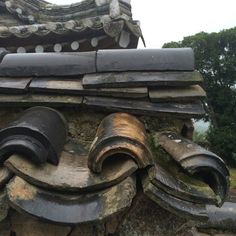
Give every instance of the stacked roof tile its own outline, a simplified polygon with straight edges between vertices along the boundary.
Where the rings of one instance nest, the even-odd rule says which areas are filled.
[[[187,117],[199,117],[204,116],[204,110],[202,100],[206,95],[204,91],[200,86],[202,82],[202,78],[199,72],[194,71],[194,58],[192,49],[174,49],[142,50],[134,49],[132,50],[100,50],[96,52],[72,53],[20,54],[7,54],[3,57],[0,67],[1,84],[0,85],[1,98],[0,105],[11,105],[29,106],[50,104],[52,106],[68,105],[90,107],[100,110],[119,111],[124,111],[139,115],[146,114],[153,116],[168,115]],[[171,95],[167,92],[171,90]]]
[[[182,217],[201,221],[205,224],[220,226],[221,221],[215,219],[213,212],[220,214],[219,205],[224,212],[228,207],[227,203],[223,205],[229,189],[229,173],[223,161],[214,154],[173,132],[165,132],[157,133],[154,140],[154,147],[150,148],[148,141],[148,135],[143,124],[136,118],[128,114],[122,113],[116,113],[105,117],[98,128],[96,135],[89,152],[78,144],[69,140],[64,147],[57,166],[47,163],[35,165],[30,154],[21,150],[14,150],[14,154],[7,158],[5,166],[0,169],[1,176],[1,187],[7,190],[1,192],[1,215],[2,219],[6,218],[10,207],[24,214],[55,224],[74,225],[85,223],[96,223],[123,212],[130,207],[137,191],[136,180],[137,175],[141,180],[142,188],[147,196],[162,207]],[[42,108],[37,108],[39,120]],[[160,148],[157,152],[152,149],[156,147]],[[11,180],[6,186],[10,178]]]
[[[0,132],[0,198],[0,236],[4,232],[1,227],[3,222],[8,222],[8,235],[16,234],[25,229],[23,223],[20,229],[15,226],[22,221],[18,216],[28,216],[41,234],[45,229],[40,229],[39,222],[49,222],[46,229],[48,235],[56,224],[63,225],[58,235],[77,235],[76,226],[80,228],[89,224],[102,226],[106,225],[106,234],[117,232],[119,218],[125,218],[140,192],[168,211],[187,219],[199,220],[204,227],[235,228],[234,208],[234,203],[226,202],[229,188],[229,172],[223,160],[215,154],[197,145],[191,140],[193,130],[191,118],[205,116],[205,102],[206,94],[202,86],[203,78],[194,66],[194,54],[191,48],[134,50],[142,34],[138,22],[132,19],[130,0],[85,0],[75,4],[59,6],[40,0],[0,0],[0,43],[2,48],[0,55],[0,108],[5,110],[11,107],[23,108],[42,106],[28,109],[12,123],[2,125]],[[85,125],[83,120],[74,126],[69,122],[69,130],[67,138],[67,123],[62,115],[72,107],[78,117],[89,111],[91,115],[102,114],[98,127],[92,124],[92,129],[97,129],[96,134],[83,133],[86,140],[90,135],[90,149],[85,148],[71,132]],[[167,117],[175,121],[179,121],[181,127],[174,132],[159,126],[151,130],[147,123],[161,116],[164,121]],[[233,223],[223,224],[230,218]],[[51,107],[59,108],[60,112],[54,111]],[[150,118],[143,122],[143,116]]]

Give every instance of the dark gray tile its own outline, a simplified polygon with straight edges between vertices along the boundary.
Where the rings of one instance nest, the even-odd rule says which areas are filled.
[[[64,148],[58,166],[54,166],[48,163],[40,167],[36,166],[26,159],[18,155],[11,156],[4,164],[14,173],[24,179],[31,184],[51,190],[56,190],[67,193],[71,191],[83,193],[100,190],[119,183],[120,182],[137,170],[137,166],[133,160],[118,158],[109,163],[105,163],[102,171],[100,175],[94,174],[88,167],[88,156],[80,150],[78,150],[78,144],[74,143],[68,143]]]
[[[137,100],[119,99],[110,98],[92,97],[85,97],[83,103],[87,106],[92,108],[96,108],[101,110],[112,111],[119,111],[126,112],[139,115],[158,116],[169,115],[180,117],[201,117],[205,115],[205,111],[201,103],[197,102],[193,103],[178,103],[174,102],[168,103],[152,103],[148,101]]]
[[[16,177],[7,187],[7,193],[11,206],[21,213],[30,215],[45,221],[53,223],[70,224],[76,224],[90,222],[100,221],[119,212],[119,211],[124,210],[130,206],[136,193],[136,184],[135,177],[128,177],[120,183],[114,186],[101,191],[89,194],[61,194],[50,191],[47,191],[31,185],[19,177]]]
[[[0,76],[10,76],[14,77],[33,76],[52,76],[75,75],[79,75],[87,73],[92,73],[96,72],[95,61],[96,56],[96,52],[83,52],[81,53],[37,53],[15,54],[7,54],[3,59],[0,65]]]
[[[97,54],[97,68],[98,72],[117,71],[194,71],[194,54],[192,49],[188,48],[173,48],[171,49],[135,49],[111,50],[99,50]]]
[[[203,79],[200,73],[196,71],[192,72],[135,72],[113,73],[101,73],[85,75],[83,78],[83,86],[86,88],[114,88],[125,87],[130,88],[143,87],[162,86],[163,88],[167,87],[171,87],[175,86],[182,87],[190,85],[199,84],[203,82]]]

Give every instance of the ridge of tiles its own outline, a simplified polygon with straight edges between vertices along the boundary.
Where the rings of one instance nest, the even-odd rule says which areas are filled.
[[[206,97],[205,91],[200,86],[203,80],[201,74],[194,70],[194,55],[192,49],[188,48],[182,49],[152,49],[112,50],[100,50],[97,52],[65,53],[38,53],[16,54],[7,54],[4,52],[0,66],[0,93],[1,99],[0,106],[16,105],[20,106],[45,105],[55,106],[66,105],[80,106],[82,104],[87,107],[91,107],[104,110],[119,111],[125,111],[135,114],[155,116],[163,114],[168,115],[195,117],[203,116],[205,112],[201,100]]]

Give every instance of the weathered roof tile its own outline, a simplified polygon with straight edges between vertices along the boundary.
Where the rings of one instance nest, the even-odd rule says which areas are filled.
[[[31,81],[31,78],[6,78],[2,77],[4,78],[0,78],[0,93],[4,94],[4,93],[8,94],[12,94],[25,93],[27,92],[28,86]]]
[[[115,50],[99,50],[97,54],[97,72],[122,71],[193,71],[195,66],[194,63],[194,54],[192,49],[188,48],[183,48],[181,49],[178,48],[174,49],[148,49],[144,50],[134,49],[125,50],[127,49]]]
[[[202,117],[205,113],[203,105],[199,100],[206,97],[205,91],[198,85],[202,83],[203,79],[200,73],[196,71],[185,71],[186,68],[182,67],[177,68],[172,62],[180,59],[184,61],[189,59],[193,64],[192,50],[188,49],[160,49],[156,50],[106,50],[89,52],[73,53],[49,53],[11,54],[4,54],[2,62],[0,64],[0,93],[2,90],[0,106],[12,105],[23,106],[43,105],[47,104],[50,106],[70,105],[77,106],[83,104],[84,106],[111,111],[123,111],[141,115],[157,116],[162,115],[172,115],[186,117]],[[103,68],[107,68],[113,72],[100,72],[98,71],[99,57],[100,52],[105,55],[108,53],[109,57],[114,58],[126,55],[129,60],[122,64],[118,61],[120,72],[114,72],[114,63]],[[136,68],[135,65],[131,59],[134,55],[140,66]],[[20,91],[27,93],[23,96],[14,96],[13,94]],[[159,67],[163,59],[165,59],[164,67]],[[7,96],[2,94],[7,90],[4,88],[9,88]],[[154,64],[155,60],[159,61],[160,63]],[[84,100],[78,96],[84,96]],[[154,63],[149,65],[148,61]]]
[[[187,118],[200,117],[204,116],[205,112],[203,106],[200,102],[186,103],[169,102],[163,103],[152,103],[148,101],[136,100],[120,99],[86,96],[84,99],[83,104],[89,107],[98,109],[106,111],[121,111],[139,115],[155,116],[172,115],[178,117],[183,117]]]
[[[48,163],[40,167],[36,166],[22,156],[16,155],[11,156],[4,164],[14,173],[33,185],[52,190],[60,191],[62,193],[74,192],[79,193],[95,192],[109,187],[119,183],[136,171],[138,167],[132,160],[127,159],[117,158],[111,162],[104,165],[102,173],[99,175],[95,174],[88,169],[88,156],[86,150],[79,150],[80,144],[76,143],[68,142],[61,155],[58,166],[54,166]]]
[[[149,181],[143,178],[142,182],[144,193],[151,199],[159,205],[165,209],[175,214],[184,218],[189,218],[193,220],[207,221],[208,218],[205,206],[205,204],[194,204],[191,202],[185,201],[178,198],[172,196],[162,190],[158,188],[153,184]]]
[[[18,77],[29,76],[51,76],[74,75],[79,75],[87,73],[91,73],[96,72],[95,60],[96,56],[96,52],[85,52],[83,53],[43,53],[15,54],[7,54],[3,59],[0,65],[0,76],[14,76]]]
[[[204,180],[213,190],[219,197],[219,205],[222,205],[226,198],[228,193],[229,187],[229,171],[225,164],[223,160],[215,154],[205,149],[204,148],[174,132],[160,132],[155,137],[157,142],[173,159],[177,161],[182,168],[190,174],[193,175],[198,176]]]
[[[196,71],[190,72],[145,72],[141,71],[137,72],[128,72],[124,71],[119,73],[116,72],[112,73],[104,73],[88,74],[83,77],[83,86],[86,88],[112,88],[125,87],[129,88],[134,87],[141,87],[145,86],[150,87],[164,88],[173,87],[184,87],[190,85],[200,84],[204,81],[200,73]]]
[[[7,187],[7,193],[11,206],[21,212],[39,218],[39,219],[53,223],[70,224],[75,224],[91,222],[98,222],[110,216],[128,208],[131,204],[136,192],[136,186],[135,177],[132,176],[127,178],[120,183],[104,190],[89,194],[64,194],[54,193],[34,186],[28,183],[19,177],[15,177],[13,181],[10,182]]]
[[[148,139],[144,124],[135,117],[129,114],[123,113],[113,113],[103,119],[99,126],[94,140],[91,146],[88,157],[88,166],[93,172],[98,173],[102,172],[104,163],[109,161],[113,162],[112,158],[130,158],[134,160],[140,169],[144,168],[153,164],[152,152],[151,151],[148,144]]]
[[[169,101],[173,100],[178,101],[189,101],[198,99],[202,99],[206,97],[206,92],[198,85],[192,85],[192,86],[176,88],[177,87],[155,88],[149,88],[149,97],[152,102]]]
[[[137,21],[133,21],[132,16],[130,2],[119,0],[106,1],[98,2],[94,0],[86,0],[73,4],[61,6],[42,1],[33,0],[29,1],[23,0],[12,0],[6,2],[1,6],[4,10],[9,12],[8,17],[8,21],[5,20],[6,14],[0,15],[0,42],[1,46],[7,48],[12,52],[16,52],[18,47],[24,47],[26,52],[33,52],[37,44],[42,44],[46,51],[53,51],[54,44],[59,43],[67,46],[61,50],[68,51],[68,45],[72,42],[69,40],[83,40],[82,46],[79,51],[84,51],[93,50],[94,45],[89,45],[92,38],[98,38],[102,36],[107,40],[100,42],[99,48],[110,48],[108,47],[117,48],[123,47],[128,48],[137,48],[138,38],[143,36],[139,25]],[[129,37],[125,40],[121,39],[125,31]],[[23,40],[27,37],[27,41]],[[42,43],[42,36],[44,39]]]
[[[174,171],[170,172],[171,167],[167,169],[163,164],[163,168],[160,163],[155,163],[155,166],[148,170],[148,177],[153,185],[162,190],[168,194],[180,199],[191,202],[201,204],[213,204],[218,206],[218,201],[217,196],[211,189],[207,184],[202,183],[202,181],[197,179],[193,177],[190,177],[184,173],[184,171],[181,172],[181,168],[178,168],[179,174]],[[175,167],[176,163],[172,163],[172,169],[177,169]]]
[[[33,79],[29,86],[29,90],[35,93],[58,94],[62,94],[87,95],[96,96],[109,97],[132,98],[143,98],[148,97],[148,90],[146,87],[134,88],[105,88],[89,89],[85,89],[82,84],[82,80],[78,78],[74,78],[68,79],[68,77],[50,77],[46,78],[33,78]],[[1,86],[1,81],[0,84]]]

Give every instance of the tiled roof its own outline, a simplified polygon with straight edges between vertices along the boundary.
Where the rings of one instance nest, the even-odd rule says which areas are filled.
[[[11,1],[2,1],[1,7],[10,14],[17,18],[20,23],[4,24],[0,25],[0,39],[1,47],[4,47],[11,51],[15,52],[50,51],[77,51],[80,44],[80,51],[91,50],[94,48],[134,48],[137,46],[138,38],[143,36],[138,22],[132,19],[131,7],[129,2],[116,0],[108,1],[101,1],[87,0],[74,4],[62,6],[55,5],[42,1],[38,1],[34,0],[30,1],[23,0],[19,1]],[[41,37],[44,37],[44,43],[42,43]],[[3,23],[5,15],[0,15],[3,19]],[[12,22],[10,20],[5,22]]]
[[[206,96],[204,90],[199,86],[202,82],[202,78],[199,72],[194,71],[194,57],[191,49],[160,49],[158,50],[100,50],[96,52],[72,53],[60,53],[8,54],[4,56],[0,65],[0,87],[1,105],[10,104],[30,106],[41,103],[37,99],[37,97],[42,98],[41,104],[49,104],[52,106],[58,106],[56,96],[61,100],[63,105],[75,105],[115,111],[128,111],[135,114],[148,114],[151,116],[157,116],[165,114],[187,117],[196,117],[203,116],[205,112],[201,101]],[[171,90],[172,94],[170,97],[165,90]],[[55,102],[53,102],[53,96],[55,96]]]
[[[218,225],[228,217],[233,218],[228,212],[231,206],[226,201],[229,188],[229,172],[223,160],[215,154],[198,145],[186,138],[191,130],[191,118],[205,116],[204,106],[206,94],[201,85],[204,78],[194,69],[194,57],[192,49],[186,49],[128,50],[103,50],[75,53],[44,53],[10,54],[3,50],[0,59],[0,107],[30,107],[45,105],[49,107],[62,107],[61,112],[67,107],[77,108],[76,119],[85,112],[93,110],[92,117],[98,109],[103,115],[92,138],[89,151],[72,139],[71,128],[67,133],[67,123],[62,113],[52,109],[39,107],[28,109],[13,122],[0,129],[0,162],[5,165],[0,168],[0,216],[0,222],[7,217],[10,208],[31,217],[54,224],[63,224],[70,227],[87,223],[95,224],[111,220],[116,216],[130,210],[134,199],[140,193],[144,194],[166,210],[184,218],[196,220],[212,225]],[[178,133],[171,131],[150,130],[142,120],[144,114],[150,121],[159,116],[173,120],[173,124],[178,120],[181,124]],[[214,219],[214,211],[218,214],[224,212],[222,220]],[[79,125],[84,126],[84,122],[75,125],[72,129],[77,130]],[[137,114],[136,118],[130,114]],[[95,129],[93,125],[89,129]]]
[[[112,18],[120,17],[122,15],[127,18],[132,17],[131,8],[129,1],[119,0],[107,0],[103,1],[95,0],[86,0],[76,3],[68,5],[60,5],[52,4],[48,2],[40,0],[29,0],[31,1],[23,0],[2,0],[3,3],[8,11],[15,15],[24,21],[31,24],[34,23],[59,22],[65,22],[74,19],[85,19],[89,17],[94,17],[108,15]]]

